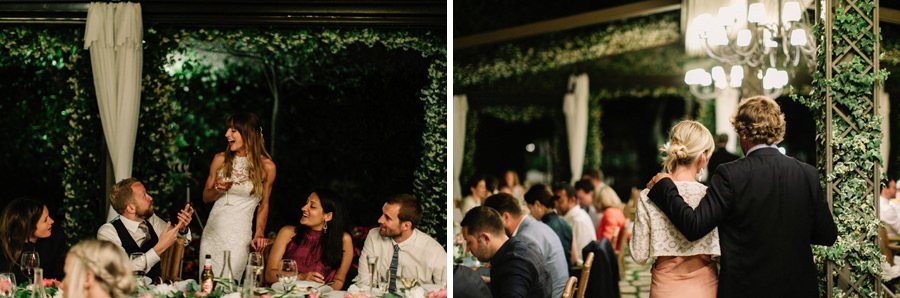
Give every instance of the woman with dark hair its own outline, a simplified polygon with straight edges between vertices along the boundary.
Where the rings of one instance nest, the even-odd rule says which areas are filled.
[[[221,273],[224,263],[224,251],[230,251],[230,266],[236,279],[241,277],[247,263],[250,246],[259,252],[266,246],[265,231],[269,209],[269,199],[276,174],[276,166],[264,147],[265,143],[259,119],[253,113],[241,113],[231,116],[227,121],[227,129],[225,135],[227,146],[225,151],[217,154],[213,159],[203,193],[204,203],[214,203],[209,215],[201,244],[201,256],[212,255],[214,273]],[[254,212],[256,217],[255,231],[251,231],[253,224]]]
[[[292,259],[296,261],[298,266],[298,280],[306,280],[330,285],[334,290],[341,290],[344,286],[347,274],[353,258],[353,249],[351,235],[347,232],[346,215],[336,194],[330,190],[320,189],[311,193],[303,207],[299,226],[287,225],[280,230],[275,240],[267,262],[266,282],[274,282],[282,259]]]
[[[27,251],[37,252],[41,261],[40,265],[44,270],[44,277],[58,279],[63,278],[63,265],[66,253],[64,235],[59,231],[53,232],[54,219],[50,218],[48,208],[43,204],[35,200],[27,198],[18,198],[9,203],[0,215],[0,271],[15,273],[17,281],[23,281],[30,277],[25,275],[20,269],[20,259],[23,253]]]

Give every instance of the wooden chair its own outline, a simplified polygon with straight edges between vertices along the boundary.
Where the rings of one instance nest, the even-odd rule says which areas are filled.
[[[590,252],[585,259],[581,275],[576,294],[575,298],[583,298],[587,289],[588,280],[589,280],[590,273],[594,260],[594,252]]]
[[[884,225],[880,225],[879,230],[879,244],[881,253],[885,256],[887,262],[892,266],[894,265],[893,254],[894,256],[894,251],[900,250],[900,245],[892,243],[887,233],[887,229]]]
[[[617,247],[620,247],[616,252],[617,261],[618,265],[619,273],[619,280],[623,279],[625,274],[624,261],[624,257],[628,248],[629,241],[627,235],[627,229],[622,229],[619,233],[617,241]],[[625,226],[627,227],[630,220],[626,218],[626,222]]]
[[[165,282],[172,281],[181,281],[182,265],[185,246],[184,245],[184,238],[178,237],[173,245],[168,249],[164,251],[160,257],[161,280]]]
[[[562,296],[562,298],[571,298],[573,297],[575,293],[574,288],[578,278],[574,276],[571,276],[568,280],[564,289]]]

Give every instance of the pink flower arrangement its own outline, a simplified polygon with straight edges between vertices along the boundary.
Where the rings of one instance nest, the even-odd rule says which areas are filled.
[[[138,296],[138,298],[152,298],[154,297],[152,293],[146,292],[148,293],[144,293]]]
[[[58,280],[54,279],[44,279],[43,281],[44,287],[58,287],[60,283]]]
[[[446,288],[443,288],[437,291],[433,291],[428,293],[428,297],[431,298],[446,298],[447,296],[447,292]]]
[[[271,296],[264,294],[260,296],[257,297],[260,298],[271,298]]]
[[[12,285],[11,281],[7,279],[3,279],[5,280],[0,280],[0,293],[7,293],[11,291],[13,286]]]
[[[370,298],[366,295],[361,293],[353,295],[354,294],[347,293],[345,294],[344,294],[343,298]]]

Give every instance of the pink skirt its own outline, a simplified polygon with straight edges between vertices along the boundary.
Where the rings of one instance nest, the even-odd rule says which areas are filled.
[[[650,292],[650,298],[665,297],[691,297],[695,298],[706,297],[716,297],[718,281],[717,274],[717,267],[716,263],[712,261],[709,255],[694,255],[696,256],[676,257],[662,257],[658,258],[651,271],[652,275],[652,282]],[[687,268],[697,268],[692,270]]]

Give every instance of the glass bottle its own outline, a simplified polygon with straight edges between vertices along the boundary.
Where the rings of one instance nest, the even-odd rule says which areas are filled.
[[[233,272],[231,268],[230,255],[230,250],[224,250],[224,259],[223,268],[220,274],[220,278],[223,282],[223,284],[226,288],[226,293],[234,292],[231,287],[235,285],[235,280]]]
[[[211,254],[205,255],[204,268],[201,277],[201,281],[200,286],[203,293],[209,294],[213,290],[214,286],[214,276],[212,268]]]
[[[45,292],[43,280],[43,272],[42,268],[35,267],[34,271],[32,291],[32,298],[45,298],[46,295]]]

